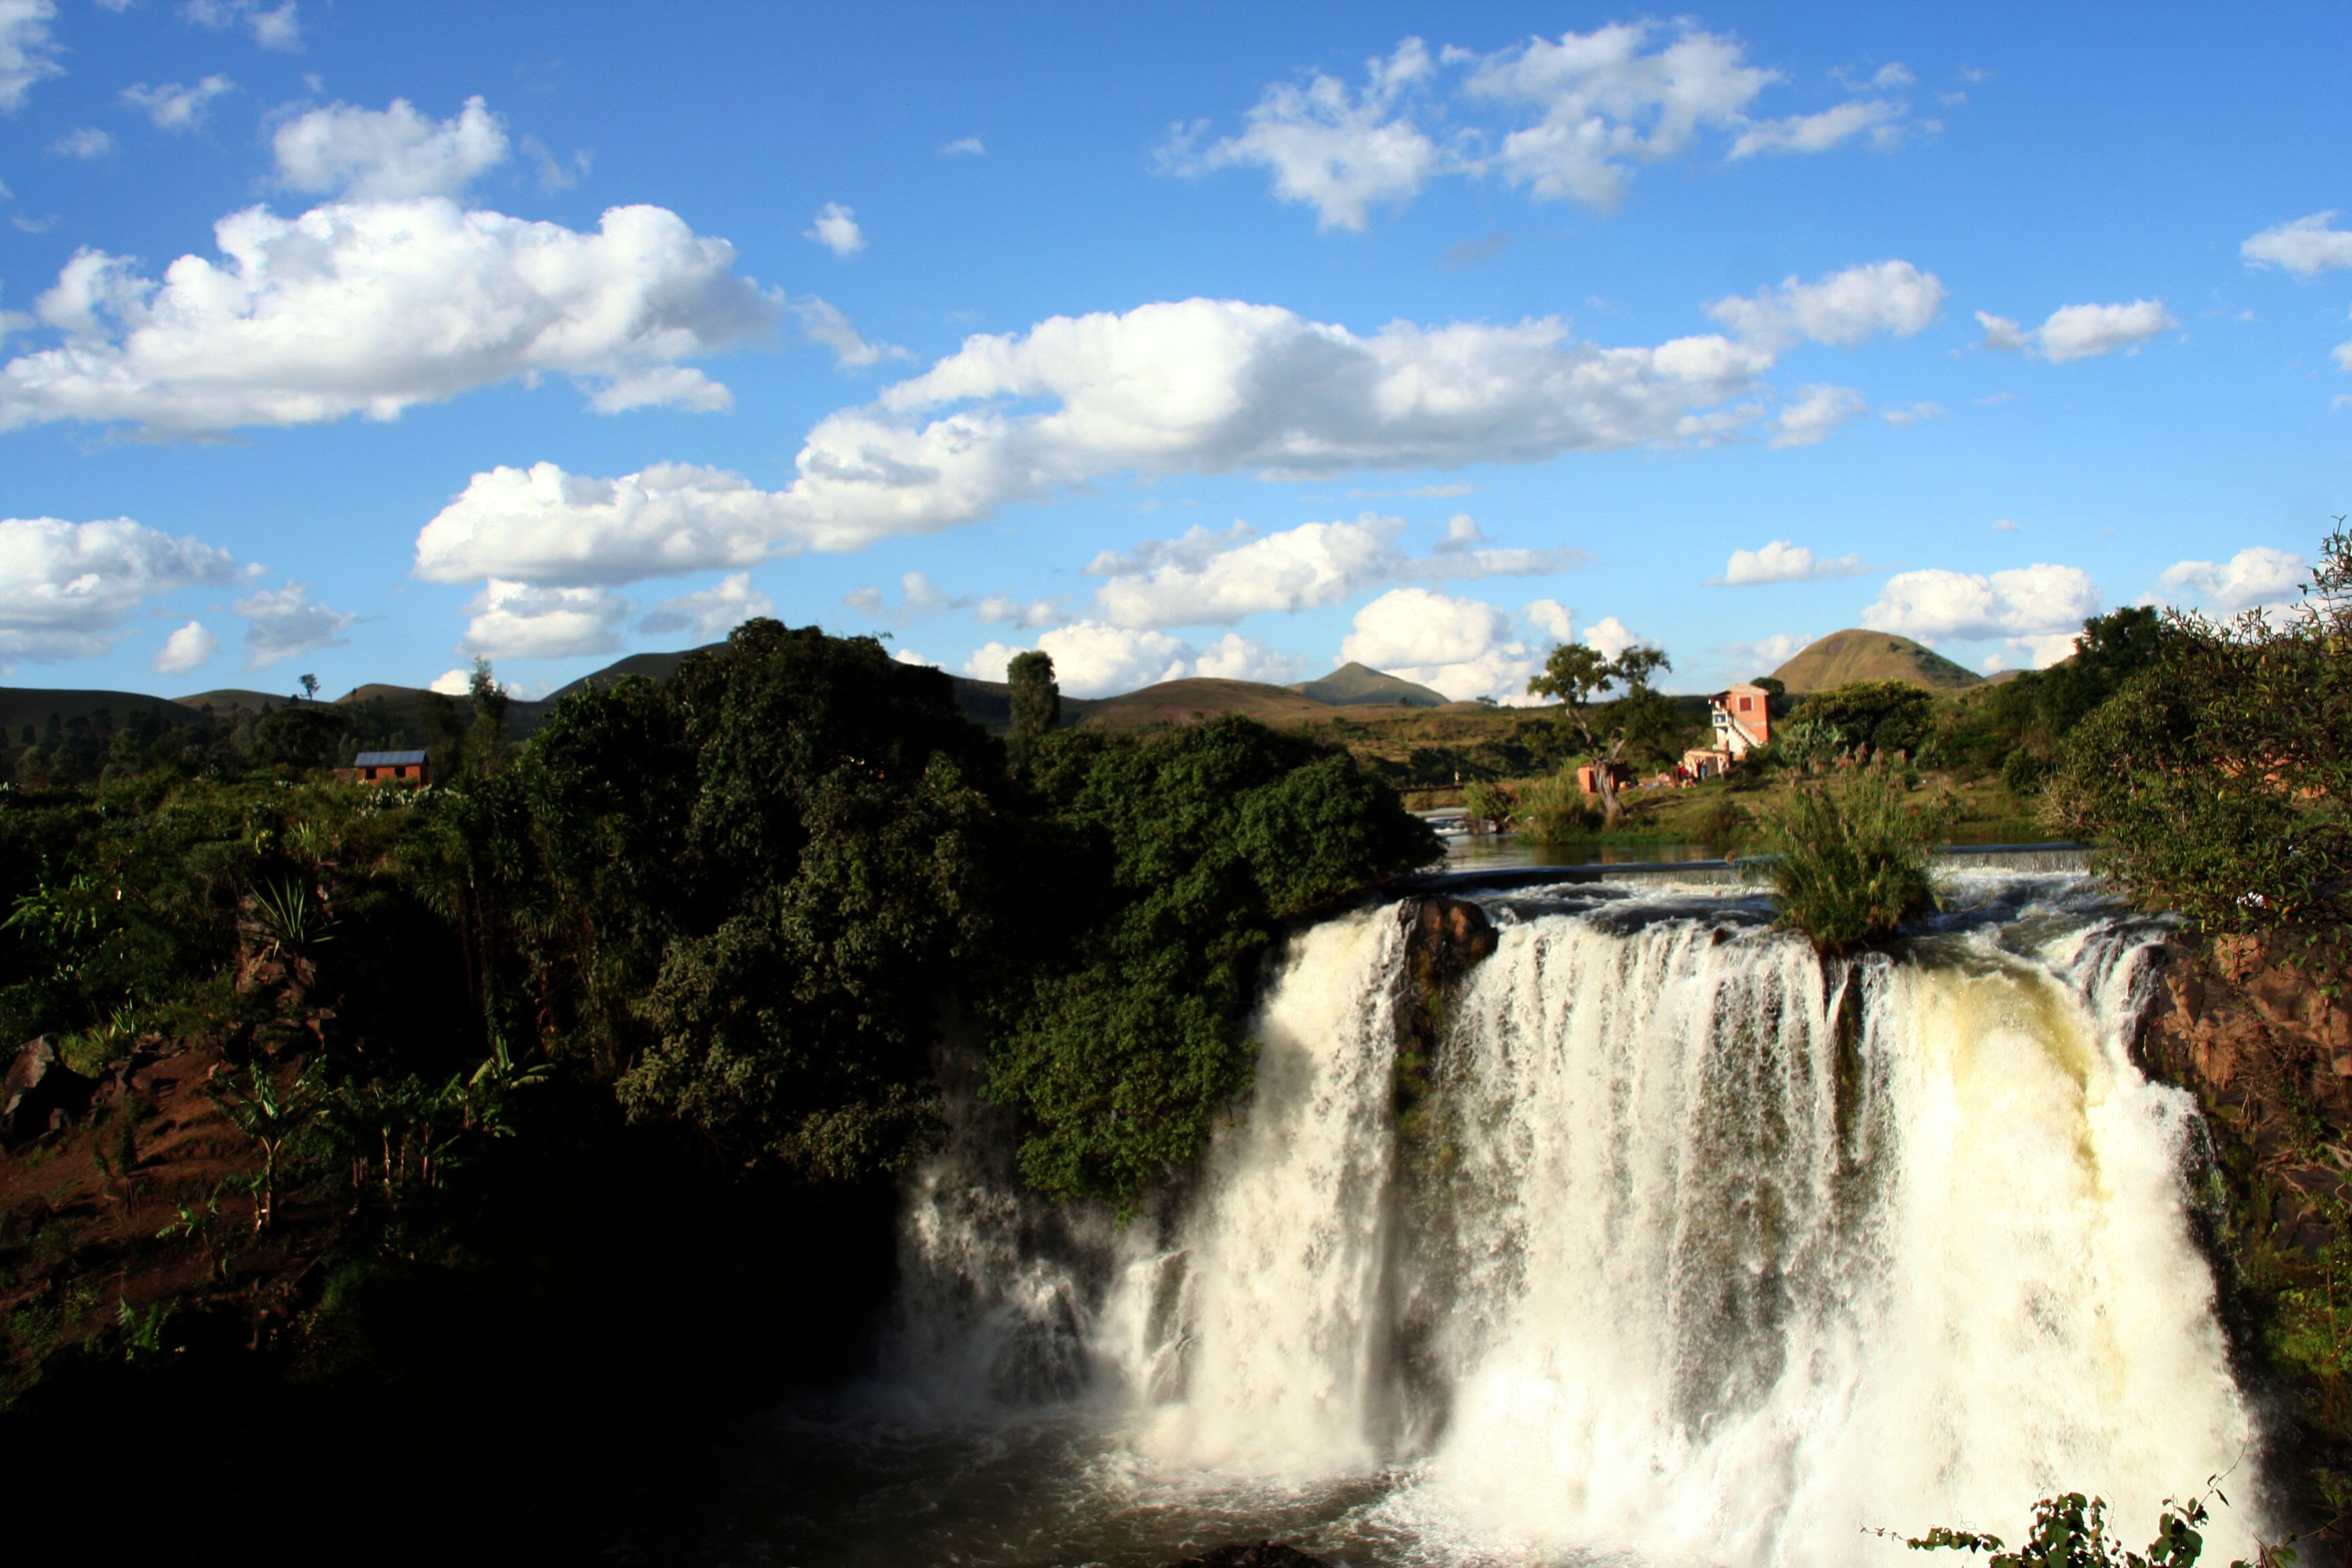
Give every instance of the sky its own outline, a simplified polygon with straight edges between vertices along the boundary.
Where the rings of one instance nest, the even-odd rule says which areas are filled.
[[[1718,5],[1680,15],[1576,5],[374,5],[353,0],[0,0],[0,682],[156,692],[460,683],[475,657],[533,696],[629,653],[699,645],[754,615],[887,638],[898,657],[996,679],[1013,651],[1043,647],[1076,696],[1194,675],[1296,682],[1354,658],[1465,698],[1515,701],[1557,642],[1664,647],[1683,691],[1767,672],[1812,638],[1854,625],[1910,636],[1980,671],[2052,663],[2087,616],[2145,602],[2224,614],[2290,600],[2319,539],[2352,504],[2352,7]]]

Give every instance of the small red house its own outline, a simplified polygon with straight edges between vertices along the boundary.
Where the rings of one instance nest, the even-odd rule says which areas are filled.
[[[421,785],[430,781],[427,752],[416,750],[392,752],[362,752],[356,756],[352,766],[335,770],[335,777],[351,782],[370,783],[403,783]]]

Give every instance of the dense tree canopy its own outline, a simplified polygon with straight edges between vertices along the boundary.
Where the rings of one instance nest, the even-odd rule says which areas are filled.
[[[2137,670],[2068,735],[2052,807],[2064,824],[2100,841],[2104,858],[2147,903],[2190,914],[2210,930],[2328,929],[2352,919],[2352,539],[2339,531],[2324,542],[2323,557],[2298,608],[2277,619],[2256,610],[2228,623],[2174,612],[2152,634],[2136,626],[2110,645],[2106,658]]]
[[[1040,752],[1035,785],[1054,829],[1052,902],[1035,926],[1036,963],[990,997],[992,1092],[1023,1110],[1032,1130],[1020,1156],[1032,1183],[1056,1195],[1100,1194],[1129,1202],[1153,1178],[1197,1152],[1217,1112],[1247,1085],[1255,1052],[1245,1027],[1265,957],[1284,921],[1330,905],[1378,879],[1434,858],[1438,846],[1427,827],[1398,808],[1392,793],[1344,753],[1235,718],[1136,739],[1097,731],[1068,731]]]

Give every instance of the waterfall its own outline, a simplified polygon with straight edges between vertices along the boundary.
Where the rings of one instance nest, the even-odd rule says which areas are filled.
[[[2199,1128],[2188,1096],[2145,1081],[2126,1052],[2154,932],[2087,903],[2081,879],[2041,877],[1898,952],[1826,962],[1736,899],[1583,891],[1577,905],[1496,900],[1500,946],[1463,984],[1425,1076],[1399,1074],[1405,942],[1393,907],[1335,918],[1295,938],[1272,981],[1257,1029],[1263,1051],[1250,1104],[1218,1137],[1182,1205],[1118,1234],[1097,1225],[1044,1263],[1034,1222],[994,1243],[991,1345],[1062,1346],[1133,1463],[1234,1486],[1381,1481],[1379,1529],[1471,1554],[1664,1563],[1805,1564],[1894,1561],[1866,1528],[1966,1524],[2015,1537],[2034,1499],[2065,1489],[2102,1494],[2137,1544],[2165,1498],[2194,1496],[2219,1473],[2242,1504],[2254,1492],[2254,1425],[2230,1374],[2210,1269],[2192,1241],[2182,1169]],[[2252,1510],[2221,1509],[2208,1541],[2214,1559],[2252,1550]],[[940,1258],[973,1246],[941,1238],[982,1221],[968,1185],[956,1225],[917,1205]]]

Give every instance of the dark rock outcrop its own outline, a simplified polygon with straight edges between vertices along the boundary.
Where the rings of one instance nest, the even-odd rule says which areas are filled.
[[[85,1115],[98,1081],[66,1067],[49,1037],[44,1035],[26,1044],[14,1058],[0,1086],[0,1127],[9,1143],[22,1142]]]
[[[1168,1564],[1166,1568],[1332,1568],[1326,1560],[1318,1558],[1283,1542],[1266,1542],[1231,1544]]]

